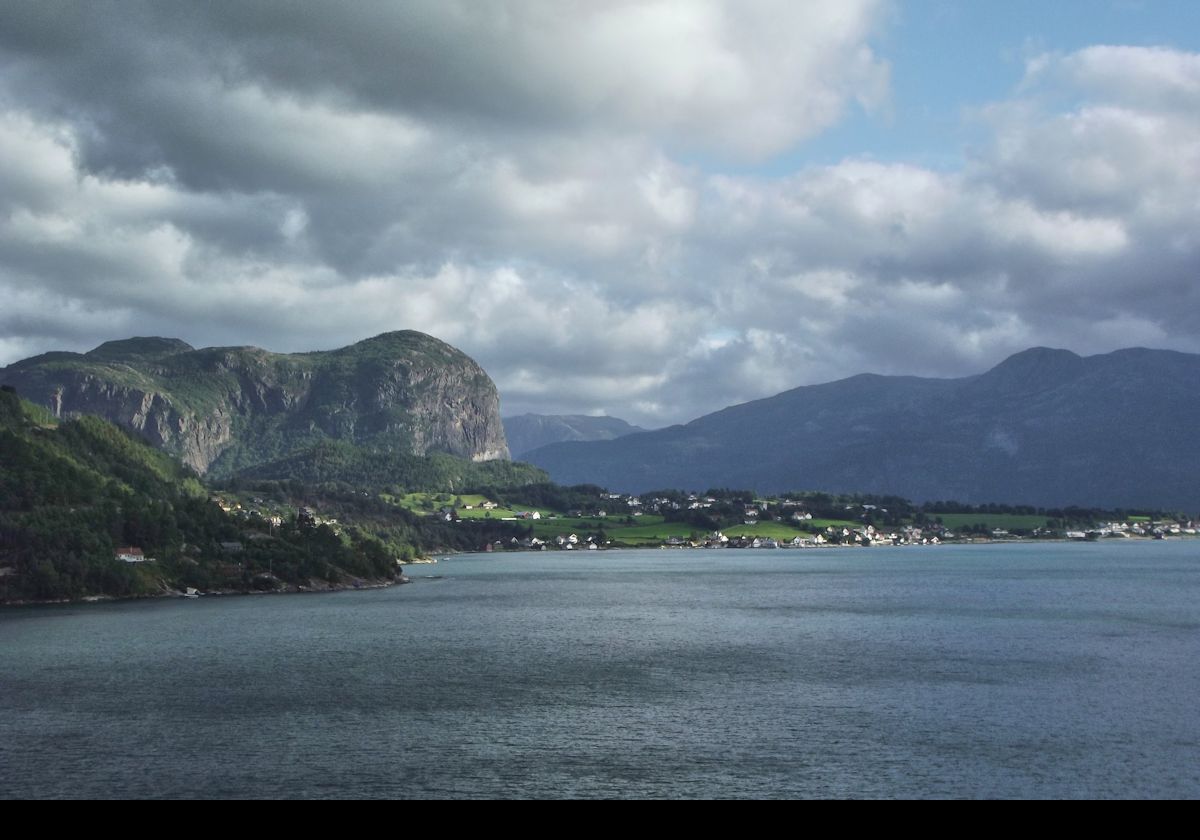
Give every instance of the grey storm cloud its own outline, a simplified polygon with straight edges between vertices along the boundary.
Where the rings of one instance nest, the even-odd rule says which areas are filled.
[[[606,412],[647,426],[682,421],[728,404],[861,371],[962,376],[1036,343],[1094,353],[1137,344],[1200,351],[1194,323],[1200,276],[1200,56],[1164,48],[1099,47],[1035,57],[1007,100],[982,104],[973,116],[990,138],[956,172],[854,158],[777,177],[724,175],[687,161],[765,162],[836,124],[852,109],[887,108],[889,66],[870,46],[888,14],[882,3],[540,2],[274,3],[0,3],[0,364],[50,349],[86,349],[106,339],[138,334],[173,334],[195,344],[258,344],[281,352],[334,347],[391,329],[424,329],[472,353],[498,382],[507,412]]]

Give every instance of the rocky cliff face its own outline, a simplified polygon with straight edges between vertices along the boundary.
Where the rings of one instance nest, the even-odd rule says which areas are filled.
[[[14,386],[25,398],[43,404],[57,415],[96,414],[132,430],[159,447],[171,452],[200,472],[227,472],[282,455],[325,439],[339,439],[419,455],[440,451],[476,460],[507,459],[508,455],[494,383],[473,360],[449,345],[419,332],[392,332],[336,351],[283,355],[252,348],[213,348],[197,350],[175,339],[146,338],[107,343],[86,354],[52,353],[22,361],[0,370],[0,383]]]

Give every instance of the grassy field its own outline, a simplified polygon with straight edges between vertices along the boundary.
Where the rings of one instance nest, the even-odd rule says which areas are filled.
[[[455,497],[448,494],[439,494],[420,492],[416,492],[398,496],[387,494],[381,494],[381,498],[388,503],[419,513],[429,513],[444,505],[452,503]],[[463,497],[465,502],[467,497]]]
[[[659,545],[671,537],[688,538],[692,529],[682,523],[667,523],[663,522],[658,524],[641,524],[633,526],[626,526],[606,531],[610,540],[629,545]]]
[[[687,538],[696,530],[693,526],[679,522],[666,522],[662,516],[648,514],[630,519],[625,514],[606,517],[566,517],[547,509],[529,508],[541,512],[542,518],[537,520],[518,520],[521,524],[530,526],[535,537],[545,540],[574,533],[581,537],[603,531],[609,541],[630,546],[659,545],[671,537]],[[443,507],[459,503],[458,514],[461,519],[514,519],[519,510],[504,508],[485,510],[480,506],[489,499],[480,495],[417,492],[399,496],[383,496],[386,501],[419,514],[427,514]],[[734,523],[720,530],[729,537],[768,537],[783,541],[823,530],[827,527],[857,529],[862,523],[844,519],[813,519],[801,523],[770,521],[748,525]],[[1046,517],[1034,515],[941,513],[928,515],[939,518],[948,529],[957,530],[983,523],[987,529],[999,528],[1011,531],[1028,531],[1046,526]]]
[[[603,529],[609,540],[629,545],[657,545],[672,537],[687,538],[696,530],[693,526],[679,522],[666,522],[663,517],[647,515],[636,519],[634,525],[624,524],[624,517],[598,518],[594,517],[547,519],[532,522],[535,536],[545,540],[574,533],[580,536]],[[771,537],[777,539],[790,540],[796,536],[807,536],[810,531],[779,522],[766,522],[752,525],[734,525],[720,530],[729,537],[748,536]],[[843,520],[813,520],[805,525],[811,528],[822,529],[828,526],[843,527],[854,527],[855,523]]]
[[[983,523],[987,528],[998,528],[1008,530],[1029,530],[1046,527],[1047,520],[1046,516],[1003,514],[987,514],[983,513],[963,514],[943,513],[939,514],[929,514],[930,518],[939,518],[946,527],[952,530]]]
[[[610,541],[631,545],[658,545],[670,537],[687,537],[693,529],[686,524],[676,522],[668,523],[660,516],[647,515],[635,518],[635,525],[626,525],[624,517],[576,517],[538,520],[530,522],[533,527],[535,536],[542,539],[551,539],[558,535],[566,536],[573,533],[581,536],[603,530]]]
[[[856,522],[848,520],[814,518],[805,522],[804,527],[810,530],[822,530],[828,527],[855,529],[862,526],[862,522]]]
[[[515,518],[519,511],[513,509],[501,508],[486,510],[481,507],[488,500],[485,496],[476,494],[459,494],[415,492],[401,496],[381,495],[385,501],[419,514],[427,514],[446,506],[452,506],[460,501],[463,506],[458,508],[458,514],[460,519],[496,519]],[[523,510],[538,510],[544,517],[552,512],[545,509],[528,508]],[[467,509],[465,505],[470,505],[472,509]]]
[[[525,512],[506,508],[498,508],[490,510],[485,510],[475,506],[473,509],[468,510],[464,508],[458,509],[458,514],[460,519],[505,519],[516,518],[518,512]]]
[[[547,535],[552,536],[559,534],[577,533],[581,531],[593,532],[598,530],[613,531],[626,528],[623,524],[624,517],[560,517],[554,518],[544,518],[540,520],[534,520],[529,523],[533,526],[535,535],[543,538]],[[643,524],[657,524],[662,521],[662,517],[640,517],[637,521],[645,519],[653,519],[652,523],[640,523]]]

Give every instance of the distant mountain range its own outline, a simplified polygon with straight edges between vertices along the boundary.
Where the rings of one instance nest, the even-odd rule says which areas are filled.
[[[175,338],[138,338],[108,342],[87,353],[53,352],[0,367],[0,384],[14,386],[22,397],[46,407],[57,417],[91,414],[106,418],[178,457],[197,471],[223,475],[288,456],[329,441],[342,441],[387,452],[417,455],[441,452],[475,460],[508,458],[495,384],[474,361],[450,345],[416,331],[390,332],[335,351],[278,355],[255,347],[194,348]]]
[[[1035,348],[1014,355],[984,374],[954,380],[866,374],[835,382],[797,388],[766,399],[733,406],[682,425],[608,441],[555,443],[525,454],[523,458],[547,470],[555,481],[566,484],[589,482],[632,493],[661,488],[741,487],[769,493],[795,489],[893,494],[917,500],[954,500],[969,503],[1000,502],[1049,506],[1080,505],[1200,509],[1200,355],[1143,349],[1129,349],[1085,358],[1064,350]]]
[[[892,494],[916,500],[1200,510],[1200,355],[1137,348],[1084,358],[1068,351],[1036,348],[1015,355],[984,374],[955,380],[862,375],[731,407],[680,426],[646,432],[613,417],[529,415],[500,420],[496,387],[476,363],[453,347],[419,332],[386,333],[336,351],[276,355],[254,347],[195,349],[177,339],[139,338],[107,343],[87,353],[49,353],[0,368],[0,381],[59,417],[94,414],[124,426],[204,474],[285,477],[294,472],[358,480],[375,465],[386,473],[414,471],[408,456],[445,453],[478,461],[507,458],[506,426],[513,451],[563,484],[594,483],[630,493],[662,488],[736,487],[774,493],[793,489]],[[437,475],[467,473],[460,467],[424,464]]]
[[[583,441],[610,440],[645,430],[618,418],[605,416],[524,414],[503,419],[504,430],[512,457],[519,459],[527,452],[549,444],[564,441]]]

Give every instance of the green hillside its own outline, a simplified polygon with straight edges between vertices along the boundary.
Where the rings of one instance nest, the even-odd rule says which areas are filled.
[[[236,474],[240,480],[299,480],[310,484],[343,483],[374,492],[385,490],[395,494],[413,492],[455,492],[467,487],[523,485],[549,481],[545,471],[527,464],[508,461],[474,461],[441,453],[420,456],[339,441],[324,441],[287,457],[246,468]]]
[[[190,586],[206,589],[272,589],[311,582],[340,583],[356,578],[387,580],[394,576],[398,556],[413,554],[413,546],[389,544],[362,530],[299,526],[296,522],[241,521],[210,501],[207,490],[188,468],[105,421],[89,416],[56,425],[45,412],[6,389],[0,391],[0,600],[75,599],[95,595],[126,596],[154,594]],[[129,564],[116,558],[118,547],[137,547],[148,561]]]
[[[104,417],[175,456],[200,473],[228,477],[248,468],[295,455],[326,441],[353,443],[380,451],[419,455],[445,452],[472,460],[504,460],[508,457],[495,386],[485,372],[460,350],[415,330],[386,333],[337,350],[288,354],[273,353],[256,347],[220,347],[196,349],[177,339],[143,338],[110,341],[86,353],[53,352],[22,360],[0,369],[0,383],[16,387],[22,396],[64,418],[86,414]]]

